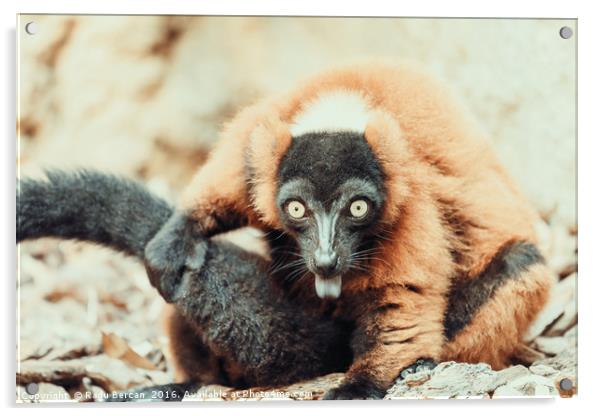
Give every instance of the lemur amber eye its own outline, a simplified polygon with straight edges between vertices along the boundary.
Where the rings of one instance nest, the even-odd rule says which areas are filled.
[[[350,213],[353,217],[357,218],[361,218],[365,216],[367,214],[369,207],[367,201],[366,201],[362,199],[358,199],[358,200],[353,201],[350,206]]]
[[[287,205],[287,211],[290,216],[295,219],[299,219],[305,216],[305,206],[300,202],[296,200],[292,200],[294,201],[290,201]]]

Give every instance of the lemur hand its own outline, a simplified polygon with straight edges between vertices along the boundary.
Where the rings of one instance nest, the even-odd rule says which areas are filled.
[[[353,380],[355,381],[344,382],[338,387],[330,389],[322,398],[322,400],[356,400],[354,399],[367,400],[382,399],[386,393],[386,389],[379,388],[370,381],[368,380]]]
[[[330,390],[323,396],[322,400],[339,400],[368,399],[380,399],[385,396],[387,389],[378,388],[372,381],[365,379],[357,379],[348,382],[344,382],[339,386]],[[421,358],[411,365],[402,370],[397,380],[404,380],[408,375],[432,370],[437,366],[436,362],[429,358]]]
[[[185,292],[185,277],[187,271],[199,270],[204,264],[208,241],[202,234],[195,222],[182,212],[175,212],[148,244],[145,249],[145,257],[144,264],[151,283],[168,303],[172,303],[179,299]]]

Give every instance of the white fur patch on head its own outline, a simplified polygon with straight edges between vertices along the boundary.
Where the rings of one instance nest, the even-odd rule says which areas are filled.
[[[369,110],[367,104],[360,94],[352,91],[342,90],[335,90],[321,95],[316,99],[305,105],[295,117],[292,123],[290,130],[292,136],[298,136],[307,133],[329,131],[352,131],[362,133],[364,132],[369,118]]]

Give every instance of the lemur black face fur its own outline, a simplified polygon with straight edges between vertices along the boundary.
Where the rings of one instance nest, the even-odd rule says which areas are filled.
[[[282,221],[288,233],[296,239],[302,257],[308,270],[315,275],[315,287],[317,295],[322,298],[337,298],[340,294],[343,276],[352,269],[361,269],[361,262],[369,256],[369,245],[382,212],[385,196],[383,171],[362,134],[350,132],[309,133],[293,138],[291,146],[283,158],[279,167],[277,203]]]

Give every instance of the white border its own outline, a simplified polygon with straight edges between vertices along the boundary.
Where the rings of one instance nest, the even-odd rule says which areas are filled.
[[[583,0],[534,2],[511,0],[496,3],[470,0],[403,2],[393,2],[389,0],[349,1],[300,0],[296,2],[277,0],[238,0],[214,2],[194,2],[187,0],[172,0],[152,3],[133,0],[87,0],[20,0],[17,5],[7,1],[1,2],[2,38],[1,80],[3,93],[1,117],[3,129],[3,165],[1,169],[4,203],[0,204],[3,235],[0,254],[4,268],[3,284],[4,308],[2,319],[2,356],[4,361],[0,388],[3,406],[11,406],[14,401],[15,335],[14,288],[14,170],[15,87],[14,82],[14,31],[16,13],[99,13],[158,14],[345,15],[351,16],[372,15],[474,17],[522,17],[579,18],[579,191],[579,265],[580,273],[579,302],[580,315],[579,332],[579,396],[571,400],[539,401],[530,400],[497,402],[479,401],[434,401],[426,402],[406,401],[391,403],[376,402],[281,404],[240,403],[224,406],[203,404],[199,410],[168,405],[169,411],[225,413],[306,415],[311,412],[332,414],[339,411],[365,413],[369,407],[378,407],[381,414],[398,414],[402,412],[419,412],[423,414],[439,414],[454,411],[470,414],[507,415],[509,411],[525,410],[547,415],[587,414],[589,409],[600,407],[596,400],[600,395],[600,310],[594,306],[600,304],[602,272],[596,261],[599,257],[597,239],[602,233],[600,218],[602,211],[600,194],[601,162],[597,159],[601,156],[600,99],[602,91],[598,74],[602,73],[598,48],[602,35],[600,15],[595,8],[596,2]],[[39,410],[45,414],[80,415],[82,408],[54,406]],[[166,406],[137,406],[136,410],[151,415],[164,415]],[[132,414],[134,407],[111,409],[111,412]],[[107,408],[88,408],[95,414],[106,414]],[[24,409],[28,413],[34,409]]]

